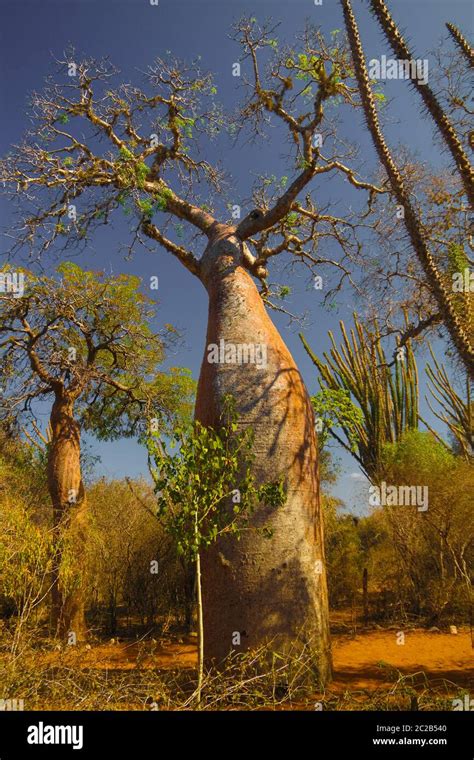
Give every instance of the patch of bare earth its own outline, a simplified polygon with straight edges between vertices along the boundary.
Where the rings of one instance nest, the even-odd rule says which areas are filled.
[[[456,635],[445,633],[432,633],[425,631],[405,631],[403,644],[397,643],[397,631],[393,630],[385,631],[365,632],[353,637],[345,635],[337,635],[333,637],[334,680],[330,690],[337,692],[348,689],[375,689],[393,682],[393,671],[398,671],[404,675],[425,674],[432,686],[443,681],[449,681],[461,687],[474,687],[474,653],[469,632],[461,632]]]
[[[474,651],[469,630],[459,626],[457,634],[438,632],[393,625],[388,628],[362,628],[346,614],[336,612],[332,617],[333,680],[324,694],[290,700],[283,698],[272,705],[257,697],[250,701],[251,709],[313,710],[320,701],[326,709],[450,709],[451,698],[459,696],[459,691],[474,692]],[[173,709],[174,678],[183,676],[188,690],[192,693],[197,663],[196,636],[166,635],[153,639],[98,642],[30,652],[26,657],[28,668],[71,679],[72,684],[79,683],[73,697],[66,688],[62,690],[60,700],[54,693],[47,697],[49,709],[146,709],[142,692],[150,687],[152,693],[162,674],[170,688],[171,699],[165,704],[160,701],[160,709]],[[118,700],[123,688],[116,687],[107,697],[108,680],[125,688],[123,696]],[[234,705],[223,704],[221,709],[237,709]],[[176,693],[177,704],[181,704],[181,697]],[[404,632],[404,640],[400,637],[399,630]],[[79,681],[82,675],[87,681]],[[415,698],[415,707],[410,706]]]
[[[418,630],[405,632],[403,644],[397,643],[400,639],[395,630],[361,632],[354,636],[346,634],[334,634],[332,638],[333,652],[334,676],[330,691],[335,694],[348,690],[370,690],[391,685],[395,671],[405,675],[420,674],[424,674],[433,686],[446,680],[462,687],[474,688],[474,653],[469,632],[464,631],[454,635],[447,633],[433,633]],[[53,664],[60,657],[63,664],[79,668],[128,671],[139,667],[159,670],[196,668],[197,659],[195,639],[188,639],[180,643],[171,639],[154,642],[99,644],[87,649],[83,647],[69,647],[61,653],[51,652],[44,655],[43,664]]]

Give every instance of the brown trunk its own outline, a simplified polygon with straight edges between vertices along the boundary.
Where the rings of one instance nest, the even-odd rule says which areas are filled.
[[[87,523],[87,504],[81,475],[80,458],[80,433],[78,425],[73,416],[73,401],[58,394],[53,405],[51,416],[52,437],[48,457],[48,486],[53,506],[53,523],[55,547],[55,558],[52,582],[52,620],[54,633],[62,638],[74,633],[78,642],[86,637],[84,601],[84,566]]]
[[[364,623],[367,627],[369,616],[369,609],[368,586],[368,572],[367,568],[363,568],[363,585],[362,583],[363,590],[363,605]]]
[[[283,476],[287,495],[285,506],[275,509],[260,507],[252,517],[253,527],[270,527],[273,536],[266,539],[261,530],[244,532],[239,540],[225,536],[202,555],[205,660],[221,661],[231,650],[250,649],[273,639],[273,650],[283,651],[298,640],[308,642],[321,680],[328,681],[331,669],[328,612],[314,418],[307,391],[292,357],[268,315],[253,280],[241,264],[245,248],[235,237],[227,237],[209,245],[202,260],[202,279],[209,294],[209,314],[206,348],[198,386],[196,416],[205,425],[218,425],[224,394],[231,394],[235,397],[241,424],[251,426],[254,431],[255,474],[259,482],[274,481]],[[259,369],[255,364],[208,363],[208,345],[219,344],[222,338],[226,343],[267,345],[267,365]],[[236,633],[240,633],[241,647],[232,642]]]

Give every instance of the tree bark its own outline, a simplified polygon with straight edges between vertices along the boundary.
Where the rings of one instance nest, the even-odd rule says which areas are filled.
[[[363,605],[364,625],[367,626],[369,617],[369,608],[368,585],[368,569],[364,567],[363,572],[363,581],[362,585],[363,591]]]
[[[196,571],[195,564],[182,557],[181,560],[181,564],[183,575],[184,616],[184,621],[185,629],[188,634],[193,631],[193,625],[194,611],[196,603]]]
[[[74,632],[77,642],[86,638],[85,606],[85,550],[88,512],[80,465],[80,432],[79,427],[73,416],[73,402],[58,392],[53,405],[51,416],[52,438],[48,454],[48,485],[53,507],[53,528],[55,557],[52,584],[52,623],[55,634],[63,638]],[[66,587],[60,578],[67,573]]]
[[[224,395],[234,395],[240,425],[250,425],[254,431],[255,474],[258,482],[273,482],[283,476],[287,497],[286,503],[276,510],[263,505],[251,516],[251,526],[260,530],[244,531],[239,539],[224,535],[202,555],[202,569],[205,659],[220,662],[233,649],[251,649],[272,640],[272,650],[283,652],[299,641],[309,647],[319,679],[324,683],[330,678],[331,666],[327,595],[315,427],[311,404],[301,376],[290,353],[268,315],[254,282],[242,264],[248,254],[246,247],[230,232],[209,243],[201,262],[201,277],[209,296],[209,313],[206,347],[199,380],[195,416],[204,425],[218,427]],[[266,345],[267,366],[259,368],[254,364],[208,363],[208,345],[219,344],[222,338],[226,343]],[[268,539],[261,530],[265,525],[273,534]],[[240,633],[241,647],[235,645],[236,633]]]
[[[203,611],[202,588],[201,561],[200,551],[196,553],[196,573],[197,595],[198,630],[198,672],[197,695],[197,704],[200,706],[202,694],[202,690],[204,670],[204,634]]]

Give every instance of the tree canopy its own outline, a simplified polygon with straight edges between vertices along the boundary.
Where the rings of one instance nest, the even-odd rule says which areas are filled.
[[[145,433],[147,421],[179,411],[185,413],[190,411],[193,382],[188,372],[176,368],[168,372],[159,369],[165,357],[165,351],[176,338],[176,332],[170,324],[157,331],[151,324],[157,313],[155,303],[139,290],[139,278],[126,275],[107,277],[102,273],[82,270],[77,264],[66,262],[58,266],[56,278],[40,276],[24,270],[25,288],[22,296],[9,292],[0,295],[0,330],[1,384],[4,388],[1,408],[3,417],[16,416],[31,412],[33,401],[52,394],[66,397],[75,404],[75,413],[83,428],[92,430],[100,437]]]

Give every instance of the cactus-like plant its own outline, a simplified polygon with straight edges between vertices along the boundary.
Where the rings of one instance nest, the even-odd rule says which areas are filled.
[[[458,169],[467,195],[471,203],[474,204],[474,171],[450,121],[434,93],[427,83],[421,84],[415,77],[411,81],[421,97],[426,108],[435,123],[447,146]],[[383,0],[369,0],[370,10],[378,21],[384,34],[396,56],[403,60],[413,60],[413,55],[391,16]],[[469,48],[465,39],[464,44]],[[460,40],[455,38],[459,45]]]
[[[434,409],[428,397],[427,402],[434,415],[442,422],[446,424],[454,442],[454,449],[467,460],[471,462],[474,455],[474,403],[472,399],[472,390],[470,381],[466,377],[466,395],[464,399],[453,386],[443,364],[439,363],[430,345],[429,348],[434,366],[428,363],[425,369],[428,379],[428,387],[430,395],[436,402],[439,408]],[[442,443],[445,443],[435,430],[424,420],[423,421],[428,428]]]
[[[379,475],[382,450],[385,444],[397,442],[407,430],[417,429],[419,420],[418,407],[418,376],[416,362],[410,341],[397,349],[395,361],[388,361],[377,322],[372,331],[365,328],[354,313],[354,326],[348,335],[344,322],[340,322],[342,341],[338,348],[333,333],[329,332],[332,347],[329,353],[324,352],[324,362],[312,352],[304,337],[300,334],[305,349],[320,373],[319,384],[322,391],[347,394],[347,399],[356,405],[362,414],[358,417],[353,414],[348,423],[347,414],[338,414],[337,407],[334,414],[337,426],[343,430],[345,441],[332,428],[328,432],[356,458],[369,480],[376,481]],[[318,415],[318,396],[314,396],[313,403]]]

